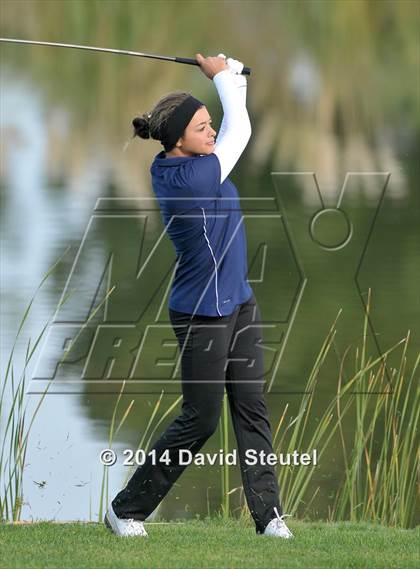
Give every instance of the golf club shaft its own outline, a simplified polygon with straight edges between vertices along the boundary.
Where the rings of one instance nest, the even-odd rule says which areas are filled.
[[[111,53],[157,59],[192,65],[199,66],[198,62],[194,59],[179,57],[174,57],[151,54],[126,50],[96,47],[94,46],[85,46],[72,44],[40,41],[16,39],[12,38],[0,38],[0,42],[4,42],[19,43],[37,45],[72,48]],[[243,67],[242,74],[246,75],[250,75],[251,69],[247,67]]]

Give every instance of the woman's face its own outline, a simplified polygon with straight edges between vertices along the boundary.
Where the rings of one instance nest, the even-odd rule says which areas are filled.
[[[191,156],[200,154],[203,155],[212,154],[214,147],[214,143],[216,132],[211,125],[211,118],[205,106],[197,110],[187,126],[182,137],[177,141],[177,145],[169,154],[175,154],[174,149],[177,156]]]

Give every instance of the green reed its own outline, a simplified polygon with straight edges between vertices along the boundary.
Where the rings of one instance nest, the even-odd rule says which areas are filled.
[[[377,373],[371,372],[360,377],[359,391],[355,403],[356,424],[349,444],[347,444],[342,421],[338,420],[345,467],[344,480],[336,498],[330,517],[335,520],[345,518],[352,521],[369,520],[395,526],[409,527],[413,523],[418,499],[416,495],[416,486],[419,480],[419,430],[420,394],[417,371],[420,360],[420,352],[417,356],[411,373],[407,374],[406,368],[410,331],[404,341],[400,364],[397,369],[393,369],[390,385],[385,376],[386,354]],[[366,356],[364,346],[360,354],[360,361],[363,362]],[[340,402],[337,402],[337,413],[341,415]],[[356,352],[356,366],[359,359],[359,353]],[[379,394],[372,398],[371,392]],[[366,321],[363,335],[366,336]]]
[[[230,490],[229,487],[229,479],[230,467],[224,462],[220,470],[221,476],[221,510],[223,519],[227,519],[230,515],[230,496],[236,489]],[[228,401],[227,394],[224,393],[222,412],[220,423],[219,436],[220,434],[220,447],[224,452],[225,457],[229,447],[229,429],[228,406]]]
[[[182,398],[182,396],[178,397],[159,418],[155,425],[152,424],[157,415],[163,399],[164,391],[163,389],[153,408],[151,415],[144,431],[134,452],[135,457],[137,450],[142,449],[147,453],[154,435],[159,426],[173,410]],[[121,388],[114,407],[109,430],[109,435],[108,448],[112,450],[112,444],[114,440],[132,409],[134,405],[134,400],[131,401],[124,412],[115,431],[114,428],[119,404],[125,387],[126,381],[122,382]],[[109,503],[109,496],[108,477],[109,467],[104,464],[101,486],[98,521],[103,521],[104,512]],[[123,485],[125,486],[137,467],[135,463],[128,471]]]
[[[28,340],[24,362],[20,377],[16,385],[13,358],[17,344],[25,325],[36,297],[41,287],[57,266],[68,250],[67,248],[64,253],[49,269],[42,279],[30,301],[22,317],[11,349],[2,384],[0,399],[0,443],[1,447],[0,456],[0,521],[16,521],[20,519],[23,497],[23,475],[27,448],[30,430],[50,384],[46,388],[32,414],[28,427],[24,429],[27,421],[27,409],[28,401],[24,402],[24,393],[27,368],[34,354],[50,323],[50,319],[36,339],[34,344],[31,348],[31,339]],[[70,295],[66,295],[58,305],[57,309],[64,304]]]
[[[344,467],[344,482],[337,488],[333,506],[329,508],[328,520],[373,521],[395,526],[410,527],[414,520],[416,505],[416,482],[419,478],[418,432],[420,403],[419,387],[415,377],[420,358],[419,354],[407,381],[406,376],[406,356],[410,333],[378,358],[366,358],[367,326],[370,309],[370,288],[364,322],[362,348],[356,350],[355,369],[354,375],[344,384],[342,380],[344,363],[349,349],[345,351],[338,372],[337,392],[335,397],[329,402],[319,418],[311,416],[311,408],[316,392],[317,378],[336,334],[336,324],[340,310],[322,346],[309,376],[296,417],[288,417],[288,403],[284,408],[273,437],[273,448],[276,453],[309,452],[316,447],[319,463],[336,439],[337,434],[341,442]],[[311,485],[317,466],[295,467],[278,466],[278,480],[284,512],[306,516],[319,491],[319,486],[313,491]],[[392,370],[392,391],[385,381],[385,365],[388,355],[401,345],[403,346],[400,368]],[[355,422],[350,422],[351,428],[346,427],[345,419],[352,411],[356,418]],[[250,515],[244,502],[240,516],[249,520]],[[351,438],[350,445],[346,443],[346,435]]]
[[[27,448],[31,429],[43,401],[54,379],[50,379],[29,419],[27,416],[29,399],[25,399],[26,375],[28,367],[35,354],[40,343],[51,323],[54,316],[75,291],[73,290],[66,294],[58,303],[54,310],[53,316],[47,321],[31,348],[31,337],[28,341],[22,372],[16,385],[13,361],[16,347],[25,325],[36,297],[40,289],[70,249],[69,246],[45,274],[25,310],[21,320],[9,355],[0,395],[0,443],[1,447],[0,456],[0,521],[19,521],[23,502],[23,477]],[[95,315],[116,287],[112,287],[91,314],[74,339],[71,346],[65,353],[58,363],[63,363],[75,345],[77,339],[87,324]]]

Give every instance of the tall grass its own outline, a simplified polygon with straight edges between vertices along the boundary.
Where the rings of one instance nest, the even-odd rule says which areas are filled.
[[[224,462],[220,470],[221,476],[221,511],[223,519],[227,519],[230,515],[230,495],[239,488],[229,489],[230,482],[229,481],[230,467]],[[224,394],[222,412],[219,431],[220,437],[220,448],[224,450],[224,455],[225,457],[229,447],[229,429],[228,406],[228,399],[226,391]]]
[[[1,446],[0,459],[0,521],[16,521],[20,519],[23,497],[23,475],[27,448],[30,430],[50,384],[46,388],[33,412],[28,426],[25,431],[25,425],[27,421],[27,401],[24,407],[24,393],[27,368],[51,320],[49,320],[36,339],[31,349],[31,339],[28,340],[24,363],[19,379],[16,385],[13,358],[18,341],[40,288],[55,269],[68,250],[67,248],[64,253],[50,268],[42,279],[30,301],[21,319],[8,360],[0,394],[0,442]],[[58,309],[64,304],[70,295],[66,295],[58,305]]]
[[[159,426],[172,411],[182,398],[182,395],[176,399],[161,416],[154,426],[152,426],[161,405],[164,393],[163,389],[158,400],[157,400],[145,429],[134,452],[135,456],[137,450],[142,449],[147,453],[154,435]],[[126,381],[124,380],[121,386],[120,392],[115,403],[109,429],[109,437],[108,448],[112,449],[113,442],[132,409],[134,405],[134,400],[131,400],[124,413],[114,433],[114,427],[121,397],[124,390]],[[109,467],[104,464],[101,486],[98,519],[100,523],[103,519],[104,513],[109,503],[109,492],[108,477]],[[137,467],[135,463],[128,471],[123,485],[125,486]]]
[[[289,417],[287,404],[280,418],[273,439],[273,447],[276,453],[309,452],[316,447],[319,463],[335,439],[334,435],[338,434],[342,446],[344,469],[344,480],[337,489],[333,505],[329,509],[329,520],[373,521],[395,526],[409,527],[413,524],[416,506],[416,482],[419,478],[418,433],[420,405],[419,385],[416,377],[420,356],[418,355],[411,373],[406,380],[406,357],[410,333],[378,358],[366,358],[367,325],[370,309],[370,288],[364,322],[362,347],[356,350],[355,373],[344,385],[342,380],[344,363],[349,349],[345,351],[338,371],[337,394],[328,404],[319,418],[312,416],[311,410],[316,391],[317,378],[336,334],[336,325],[340,310],[321,348],[307,382],[297,415]],[[306,516],[320,488],[313,490],[310,486],[317,467],[292,467],[278,466],[278,480],[284,512]],[[400,345],[404,346],[398,371],[393,369],[392,392],[385,380],[385,366],[388,355]],[[357,420],[350,422],[351,430],[346,432],[346,418],[353,411]],[[250,519],[246,504],[242,503],[241,517]],[[346,444],[346,433],[351,440],[350,444]]]
[[[115,421],[119,404],[125,385],[126,381],[124,380],[121,386],[121,389],[116,401],[113,412],[110,425],[109,434],[108,449],[112,449],[112,444],[114,439],[117,435],[129,414],[134,404],[134,400],[131,400],[124,413],[119,423],[117,428],[114,433]],[[98,521],[102,521],[103,517],[103,513],[108,501],[109,487],[108,488],[109,478],[108,473],[109,471],[108,466],[104,464],[103,467],[103,474],[102,478],[99,508]]]
[[[328,520],[373,521],[395,526],[409,527],[413,524],[416,508],[416,483],[419,479],[418,431],[420,408],[420,392],[418,382],[419,353],[410,374],[406,368],[410,334],[380,356],[373,358],[367,356],[367,325],[370,309],[370,289],[364,323],[361,347],[356,348],[354,375],[343,383],[344,365],[349,349],[343,355],[337,374],[337,393],[327,405],[319,417],[314,416],[313,407],[318,377],[335,338],[340,310],[323,343],[309,376],[296,416],[289,416],[288,404],[283,410],[273,436],[273,448],[276,453],[309,452],[316,447],[319,463],[338,439],[341,446],[343,465],[343,479],[337,488],[334,501],[328,512]],[[0,439],[0,521],[16,521],[20,519],[23,497],[23,475],[30,430],[52,380],[48,384],[29,420],[24,400],[26,370],[50,322],[45,325],[32,347],[29,339],[20,380],[16,383],[13,362],[14,351],[38,290],[58,264],[60,258],[45,275],[22,317],[10,355],[0,396],[0,424],[2,428]],[[278,467],[278,479],[284,511],[304,517],[310,515],[310,509],[319,491],[319,486],[313,490],[316,466],[304,467]],[[240,518],[250,520],[242,486],[230,489],[229,465],[221,467],[221,511],[223,519],[231,516],[230,495],[241,490]],[[164,394],[162,390],[136,449],[149,449],[153,437],[161,424],[177,405],[183,396],[178,397],[156,421]],[[117,422],[118,410],[125,385],[124,381],[114,407],[109,430],[109,449],[113,444],[116,437],[134,406],[134,399],[129,404]],[[220,427],[220,444],[226,455],[229,445],[229,425],[227,399],[225,394]],[[402,354],[398,369],[392,369],[392,386],[386,382],[385,367],[389,354],[402,344]],[[102,521],[105,507],[108,502],[108,467],[104,466],[101,487],[98,519]],[[90,320],[114,289],[111,289],[90,316]],[[6,410],[7,386],[10,386],[9,403]],[[126,484],[136,466],[126,476]],[[67,297],[59,303],[58,308],[66,301]]]
[[[360,392],[355,399],[356,423],[348,449],[341,419],[340,401],[337,401],[337,411],[345,468],[345,477],[331,513],[332,519],[369,520],[390,525],[408,527],[413,523],[416,506],[416,483],[419,479],[419,440],[420,388],[416,375],[420,360],[420,353],[418,354],[411,372],[407,378],[406,366],[410,331],[404,341],[399,368],[392,370],[391,386],[385,378],[386,353],[377,373],[371,372],[360,377]],[[360,354],[360,359],[363,366],[366,356],[364,343]],[[372,398],[371,392],[379,393],[378,397]],[[366,320],[363,337],[366,338]],[[357,352],[356,363],[359,357]]]
[[[31,429],[40,408],[54,379],[49,381],[29,419],[27,410],[29,399],[24,400],[27,370],[46,331],[50,325],[54,316],[73,294],[73,290],[66,294],[58,303],[51,318],[47,321],[31,348],[31,337],[28,340],[24,363],[19,379],[16,385],[13,360],[17,344],[25,325],[36,297],[45,282],[53,272],[67,253],[69,246],[61,256],[48,270],[42,279],[23,314],[11,349],[2,384],[0,396],[0,443],[1,447],[0,456],[0,521],[16,521],[20,519],[23,502],[23,477],[27,448]],[[91,314],[85,324],[74,338],[71,346],[65,353],[58,363],[63,363],[70,353],[83,329],[94,316],[116,287],[112,287]]]

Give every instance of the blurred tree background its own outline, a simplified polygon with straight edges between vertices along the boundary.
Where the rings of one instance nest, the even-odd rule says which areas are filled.
[[[248,88],[248,107],[252,118],[253,134],[241,172],[246,168],[248,176],[261,168],[314,169],[327,186],[336,185],[347,167],[353,170],[389,170],[389,161],[396,162],[400,155],[412,152],[419,140],[418,83],[418,43],[419,3],[411,1],[330,0],[263,1],[259,2],[218,1],[56,0],[3,1],[1,5],[1,36],[70,43],[192,57],[199,51],[205,55],[223,52],[243,61],[253,69]],[[147,184],[148,164],[159,145],[142,143],[141,152],[128,153],[130,159],[119,166],[122,145],[131,133],[131,119],[135,114],[149,110],[162,95],[173,90],[187,90],[204,99],[213,115],[220,120],[220,110],[215,90],[198,69],[176,64],[125,56],[37,46],[2,44],[2,64],[30,78],[47,99],[50,108],[65,106],[72,117],[67,142],[73,150],[73,159],[89,155],[88,147],[114,144],[114,164],[122,192],[133,192],[131,175],[141,175]],[[72,162],[66,151],[62,169],[71,168]],[[401,178],[400,185],[407,186],[407,179]]]

